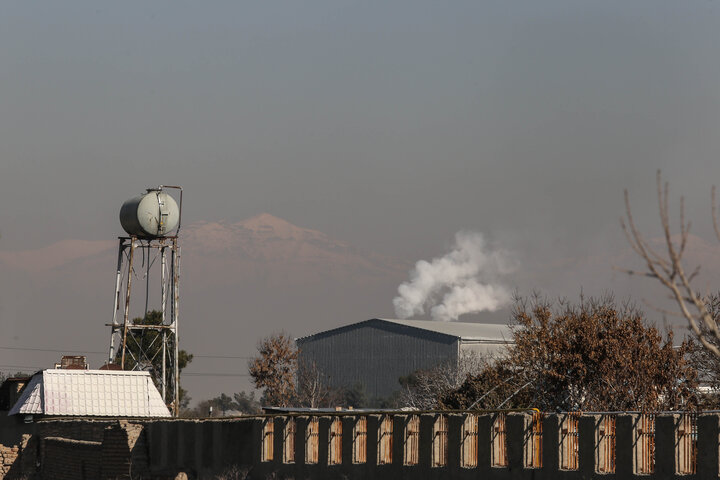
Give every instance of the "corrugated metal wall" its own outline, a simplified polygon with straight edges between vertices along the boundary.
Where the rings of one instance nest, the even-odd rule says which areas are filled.
[[[457,339],[446,335],[407,328],[364,324],[352,329],[345,329],[331,334],[308,337],[298,341],[301,361],[315,361],[319,369],[330,378],[331,385],[335,387],[351,386],[359,382],[364,385],[368,397],[386,397],[400,388],[398,379],[422,368],[429,368],[445,361],[457,361],[458,345]]]

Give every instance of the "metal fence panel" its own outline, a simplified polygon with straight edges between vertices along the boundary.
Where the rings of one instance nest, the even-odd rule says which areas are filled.
[[[616,419],[615,415],[607,414],[602,415],[598,423],[596,435],[596,472],[603,474],[615,474],[616,450]]]
[[[580,414],[576,412],[572,412],[565,415],[560,425],[560,469],[565,470],[577,470],[579,465],[579,440],[578,421]]]
[[[283,444],[283,463],[295,463],[295,443],[296,427],[296,423],[294,418],[289,418],[285,424]]]
[[[342,421],[340,417],[335,417],[331,423],[330,428],[328,442],[329,451],[328,464],[331,465],[338,465],[342,463]]]
[[[315,417],[311,417],[307,424],[306,435],[305,464],[317,464],[319,457],[319,420]]]
[[[361,417],[357,419],[354,427],[353,436],[353,463],[359,464],[366,463],[367,459],[367,417]]]
[[[495,415],[491,431],[491,465],[495,467],[508,467],[507,448],[506,425],[506,414],[501,412]]]
[[[267,418],[263,423],[261,461],[268,462],[273,460],[274,453],[273,449],[274,443],[274,418]]]
[[[542,454],[543,424],[544,414],[538,411],[534,411],[525,430],[525,459],[524,464],[526,468],[542,468]]]
[[[676,473],[683,475],[695,474],[697,467],[697,414],[693,412],[689,412],[681,415],[678,419],[675,428],[675,442],[676,446],[675,450],[676,458]]]
[[[418,415],[411,415],[407,420],[405,428],[404,463],[406,465],[417,465],[419,460],[419,445],[420,423],[420,419]]]
[[[377,461],[379,465],[392,464],[393,428],[393,422],[391,416],[385,415],[380,423],[378,435],[378,457]]]
[[[432,452],[432,467],[443,467],[447,465],[448,447],[448,423],[447,416],[443,415],[438,415],[434,423],[433,430],[433,439],[432,443],[433,447]]]
[[[462,427],[461,438],[461,467],[468,468],[474,468],[478,466],[478,415],[470,414],[465,417]]]
[[[635,464],[635,474],[650,474],[654,473],[655,459],[655,414],[644,413],[639,416],[635,428],[635,442],[634,446]]]

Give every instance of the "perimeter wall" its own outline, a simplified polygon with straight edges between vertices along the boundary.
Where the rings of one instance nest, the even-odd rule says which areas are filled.
[[[269,416],[198,420],[44,420],[34,423],[35,433],[23,435],[20,445],[0,447],[3,464],[0,478],[53,479],[117,479],[124,478],[163,479],[235,479],[239,478],[346,479],[555,479],[698,478],[719,478],[719,416],[714,414],[691,415],[675,414],[586,414],[490,413],[486,414],[397,412],[392,414],[299,416]]]

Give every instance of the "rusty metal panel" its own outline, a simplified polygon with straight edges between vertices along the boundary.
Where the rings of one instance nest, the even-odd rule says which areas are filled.
[[[305,464],[317,464],[319,457],[319,421],[317,417],[311,417],[307,423],[306,433]]]
[[[478,466],[478,419],[477,415],[470,414],[465,417],[461,431],[461,467],[468,468],[474,468]]]
[[[650,474],[654,473],[655,455],[655,415],[650,413],[646,413],[639,415],[635,428],[635,442],[634,446],[635,462],[635,474]]]
[[[676,473],[682,475],[696,474],[697,465],[697,413],[693,412],[686,412],[679,417],[675,429],[675,443],[676,447],[675,451],[676,459]]]
[[[524,464],[526,468],[542,468],[542,463],[543,425],[544,413],[535,410],[529,420],[529,425],[526,425],[524,442],[525,450],[525,459]]]
[[[262,440],[261,461],[265,462],[269,462],[273,460],[274,456],[274,452],[273,448],[274,444],[274,420],[272,417],[264,420],[263,424],[262,435]]]
[[[377,461],[378,465],[392,464],[393,428],[393,420],[391,416],[385,415],[380,423],[378,435],[378,457]]]
[[[616,419],[615,415],[607,414],[601,417],[597,427],[596,444],[596,469],[597,473],[606,474],[615,474],[616,450]]]
[[[432,458],[432,467],[442,467],[447,466],[448,448],[448,421],[446,415],[438,415],[433,425]]]
[[[507,447],[506,424],[506,414],[502,412],[495,414],[491,430],[491,465],[494,467],[508,467]]]
[[[338,465],[342,463],[342,421],[340,417],[335,417],[330,424],[329,436],[328,440],[329,444],[329,450],[328,465]]]
[[[353,435],[353,463],[362,464],[367,462],[367,417],[361,417],[356,420]]]
[[[565,415],[560,424],[560,450],[559,454],[560,460],[560,469],[565,470],[577,470],[579,465],[579,429],[578,429],[580,413],[572,412]]]
[[[419,446],[420,424],[420,417],[417,415],[412,415],[408,417],[405,428],[404,463],[406,465],[417,465],[419,461]]]
[[[294,418],[289,418],[286,423],[284,431],[283,452],[283,463],[295,463],[295,442],[296,426],[296,422]]]

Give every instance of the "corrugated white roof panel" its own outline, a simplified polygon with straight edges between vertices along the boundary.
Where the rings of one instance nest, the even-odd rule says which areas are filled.
[[[26,413],[65,416],[161,417],[169,417],[170,413],[164,403],[148,372],[138,372],[110,370],[78,370],[48,369],[36,374],[9,414]]]
[[[30,381],[21,394],[21,396],[9,412],[8,415],[19,414],[40,414],[43,410],[42,375],[36,374]]]

